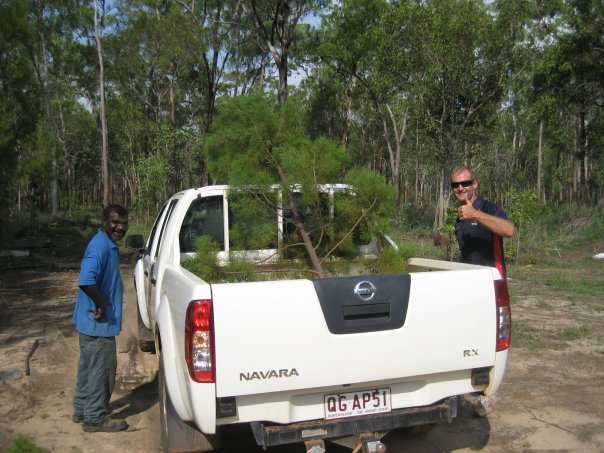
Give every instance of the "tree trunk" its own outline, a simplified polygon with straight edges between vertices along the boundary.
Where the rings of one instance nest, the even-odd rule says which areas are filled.
[[[390,142],[389,137],[385,137],[388,142],[388,148],[390,156],[392,176],[392,183],[397,192],[397,196],[396,205],[400,204],[401,196],[401,189],[400,185],[401,175],[400,169],[401,165],[401,157],[402,141],[405,136],[409,109],[406,107],[400,124],[397,124],[397,122],[393,112],[389,104],[386,104],[386,108],[389,114],[394,134],[394,154]],[[385,127],[385,133],[387,133],[387,128]]]
[[[344,149],[348,149],[349,132],[348,128],[351,115],[351,101],[349,89],[349,86],[347,85],[344,90],[344,117],[342,135],[342,146]]]
[[[46,47],[46,39],[42,32],[40,32],[41,52],[41,67],[38,73],[38,83],[42,92],[42,96],[44,100],[45,112],[47,127],[52,138],[50,145],[51,165],[50,185],[52,217],[58,215],[58,195],[56,149],[55,139],[57,134],[52,106],[51,94],[49,88],[49,67],[50,63],[48,59],[48,53]]]
[[[586,203],[589,198],[588,190],[587,155],[588,138],[587,129],[588,125],[587,124],[585,113],[581,112],[579,116],[579,153],[578,157],[579,177],[579,201],[582,203]]]
[[[543,177],[543,132],[544,122],[542,118],[539,125],[538,149],[537,172],[537,196],[539,200],[545,201],[542,185]]]
[[[289,206],[292,213],[292,220],[295,227],[303,242],[309,258],[313,267],[315,274],[320,278],[326,277],[320,260],[312,243],[310,236],[306,230],[303,222],[295,203],[294,198],[290,196],[289,199]]]
[[[308,256],[314,269],[314,273],[320,278],[325,277],[325,275],[321,260],[320,260],[312,243],[310,236],[306,230],[300,214],[296,206],[294,198],[290,195],[288,200],[288,204],[292,214],[292,221],[304,244]],[[276,168],[279,178],[283,183],[288,184],[284,173],[281,167],[277,166]]]
[[[288,80],[288,60],[287,55],[281,55],[280,59],[275,58],[275,62],[280,61],[277,63],[279,75],[278,100],[280,104],[284,103],[287,99],[288,95],[288,90],[287,86]]]
[[[261,17],[261,12],[257,4],[256,0],[241,0],[240,5],[243,10],[252,20],[258,36],[261,40],[265,42],[269,50],[278,69],[279,78],[278,95],[278,99],[279,103],[283,103],[287,99],[288,93],[287,87],[288,77],[288,60],[289,48],[294,38],[295,30],[297,24],[301,16],[304,11],[305,3],[290,2],[286,1],[275,2],[274,9],[272,9],[267,17]],[[265,25],[269,26],[270,30]]]
[[[111,203],[108,155],[108,146],[107,139],[108,139],[106,118],[105,105],[104,76],[104,66],[101,42],[102,32],[98,18],[98,0],[93,0],[94,8],[94,30],[97,49],[97,55],[99,67],[99,117],[101,129],[101,170],[103,189],[103,207]],[[104,11],[104,0],[101,0],[103,7]]]
[[[585,155],[585,118],[582,112],[577,119],[577,122],[575,130],[575,141],[572,166],[573,170],[572,203],[580,203],[585,201],[585,175],[583,170]]]
[[[435,212],[434,225],[434,231],[438,231],[440,227],[444,224],[444,220],[447,207],[448,196],[449,194],[447,186],[446,188],[447,175],[448,171],[447,168],[443,167],[439,178],[439,182],[437,196],[437,204]]]

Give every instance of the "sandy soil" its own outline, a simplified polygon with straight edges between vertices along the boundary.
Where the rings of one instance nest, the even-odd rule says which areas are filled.
[[[452,424],[439,426],[426,434],[412,435],[394,432],[383,438],[390,452],[454,451],[604,451],[604,348],[601,329],[604,324],[604,295],[581,288],[581,278],[603,279],[604,259],[597,263],[587,258],[593,246],[571,257],[549,257],[552,266],[512,270],[510,286],[515,330],[504,383],[497,397],[496,409],[486,418],[475,417],[471,400],[464,401],[459,415]],[[0,451],[5,451],[18,433],[27,436],[39,446],[54,452],[160,452],[156,356],[137,351],[135,338],[136,318],[131,258],[125,254],[122,271],[126,285],[125,326],[118,340],[118,384],[112,403],[113,417],[126,419],[131,427],[126,432],[112,434],[83,432],[80,426],[71,421],[71,405],[77,359],[77,337],[70,323],[77,278],[77,265],[59,270],[25,269],[0,271]],[[225,451],[240,452],[263,451],[254,446],[248,430],[244,427],[225,433]],[[269,449],[269,453],[304,452],[302,445]],[[328,446],[328,452],[349,451],[337,446]]]

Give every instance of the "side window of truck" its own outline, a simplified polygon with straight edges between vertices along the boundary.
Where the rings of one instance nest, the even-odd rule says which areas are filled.
[[[165,217],[164,221],[163,221],[158,239],[158,244],[155,250],[155,258],[157,258],[160,250],[161,249],[161,245],[164,234],[165,228],[168,223],[175,206],[177,204],[178,200],[179,199],[176,199],[171,202],[168,207],[168,210]]]
[[[162,215],[168,204],[165,204],[160,211],[153,225],[149,238],[145,252],[146,255],[150,255],[153,244],[157,230],[159,226]]]
[[[180,249],[181,253],[196,252],[195,242],[199,236],[208,236],[218,244],[221,251],[225,251],[224,226],[224,204],[222,196],[210,196],[212,197],[198,198],[192,202],[185,216],[179,235]]]

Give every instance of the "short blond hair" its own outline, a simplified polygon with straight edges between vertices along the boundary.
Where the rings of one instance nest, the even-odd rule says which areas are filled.
[[[451,175],[451,177],[459,173],[467,171],[470,175],[473,181],[477,179],[473,170],[469,167],[464,165],[456,168],[452,170]]]

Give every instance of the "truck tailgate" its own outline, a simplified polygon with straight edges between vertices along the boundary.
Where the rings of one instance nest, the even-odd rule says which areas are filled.
[[[212,285],[214,311],[217,396],[236,396],[399,379],[452,371],[492,366],[495,360],[496,332],[496,312],[492,271],[486,269],[416,273],[399,276],[372,276],[337,278],[323,284],[307,280],[296,280]]]

